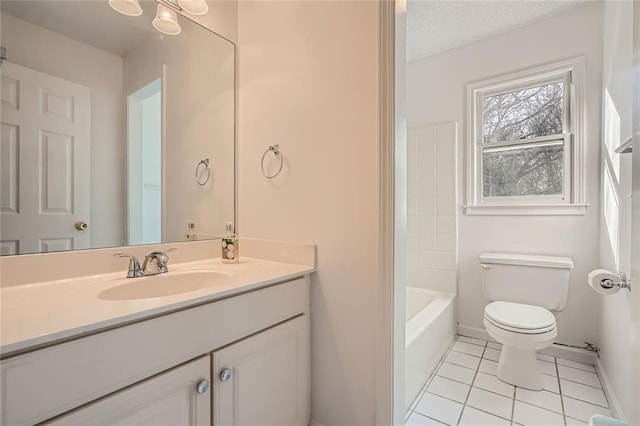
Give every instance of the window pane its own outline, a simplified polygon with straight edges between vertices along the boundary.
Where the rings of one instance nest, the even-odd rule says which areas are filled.
[[[555,141],[557,142],[524,146],[523,145],[488,149],[483,152],[483,197],[497,197],[543,195],[555,195],[563,193],[564,155],[564,148],[563,141]]]
[[[551,84],[520,90],[498,95],[483,97],[483,143],[515,140],[563,133],[563,82],[557,82]]]

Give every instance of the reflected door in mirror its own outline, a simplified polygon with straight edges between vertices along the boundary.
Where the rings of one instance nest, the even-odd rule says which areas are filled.
[[[76,227],[76,223],[89,221],[90,214],[89,190],[90,174],[90,92],[88,88],[76,83],[6,61],[0,67],[2,78],[2,117],[1,150],[0,227],[2,255],[22,253],[44,252],[88,248],[90,243],[90,227]]]

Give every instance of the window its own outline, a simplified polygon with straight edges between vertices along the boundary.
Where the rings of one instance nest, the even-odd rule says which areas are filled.
[[[583,195],[581,122],[582,118],[581,97],[582,60],[574,60],[468,85],[468,120],[467,127],[469,136],[468,153],[468,197],[466,209],[468,214],[583,214],[585,207]]]

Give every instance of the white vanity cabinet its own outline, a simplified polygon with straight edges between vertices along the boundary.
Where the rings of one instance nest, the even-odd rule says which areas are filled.
[[[306,426],[310,417],[309,319],[307,315],[303,315],[251,337],[214,352],[212,357],[213,363],[213,425],[220,426],[253,425],[270,426]]]
[[[210,371],[210,356],[205,356],[154,377],[134,386],[79,409],[45,424],[55,426],[118,425],[160,426],[158,425],[211,426],[211,393],[209,389]]]
[[[306,426],[310,416],[309,277],[304,277],[271,285],[100,332],[6,358],[0,361],[1,387],[0,426],[31,425],[43,422],[58,425],[119,424],[241,426],[245,425]],[[223,382],[219,373],[226,368],[230,370],[229,380]],[[207,379],[210,389],[197,389]]]

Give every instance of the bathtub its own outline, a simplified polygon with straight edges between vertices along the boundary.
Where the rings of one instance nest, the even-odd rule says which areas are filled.
[[[435,369],[439,361],[455,337],[455,294],[410,287],[406,287],[407,302],[406,306],[405,355],[405,410],[410,405]]]

